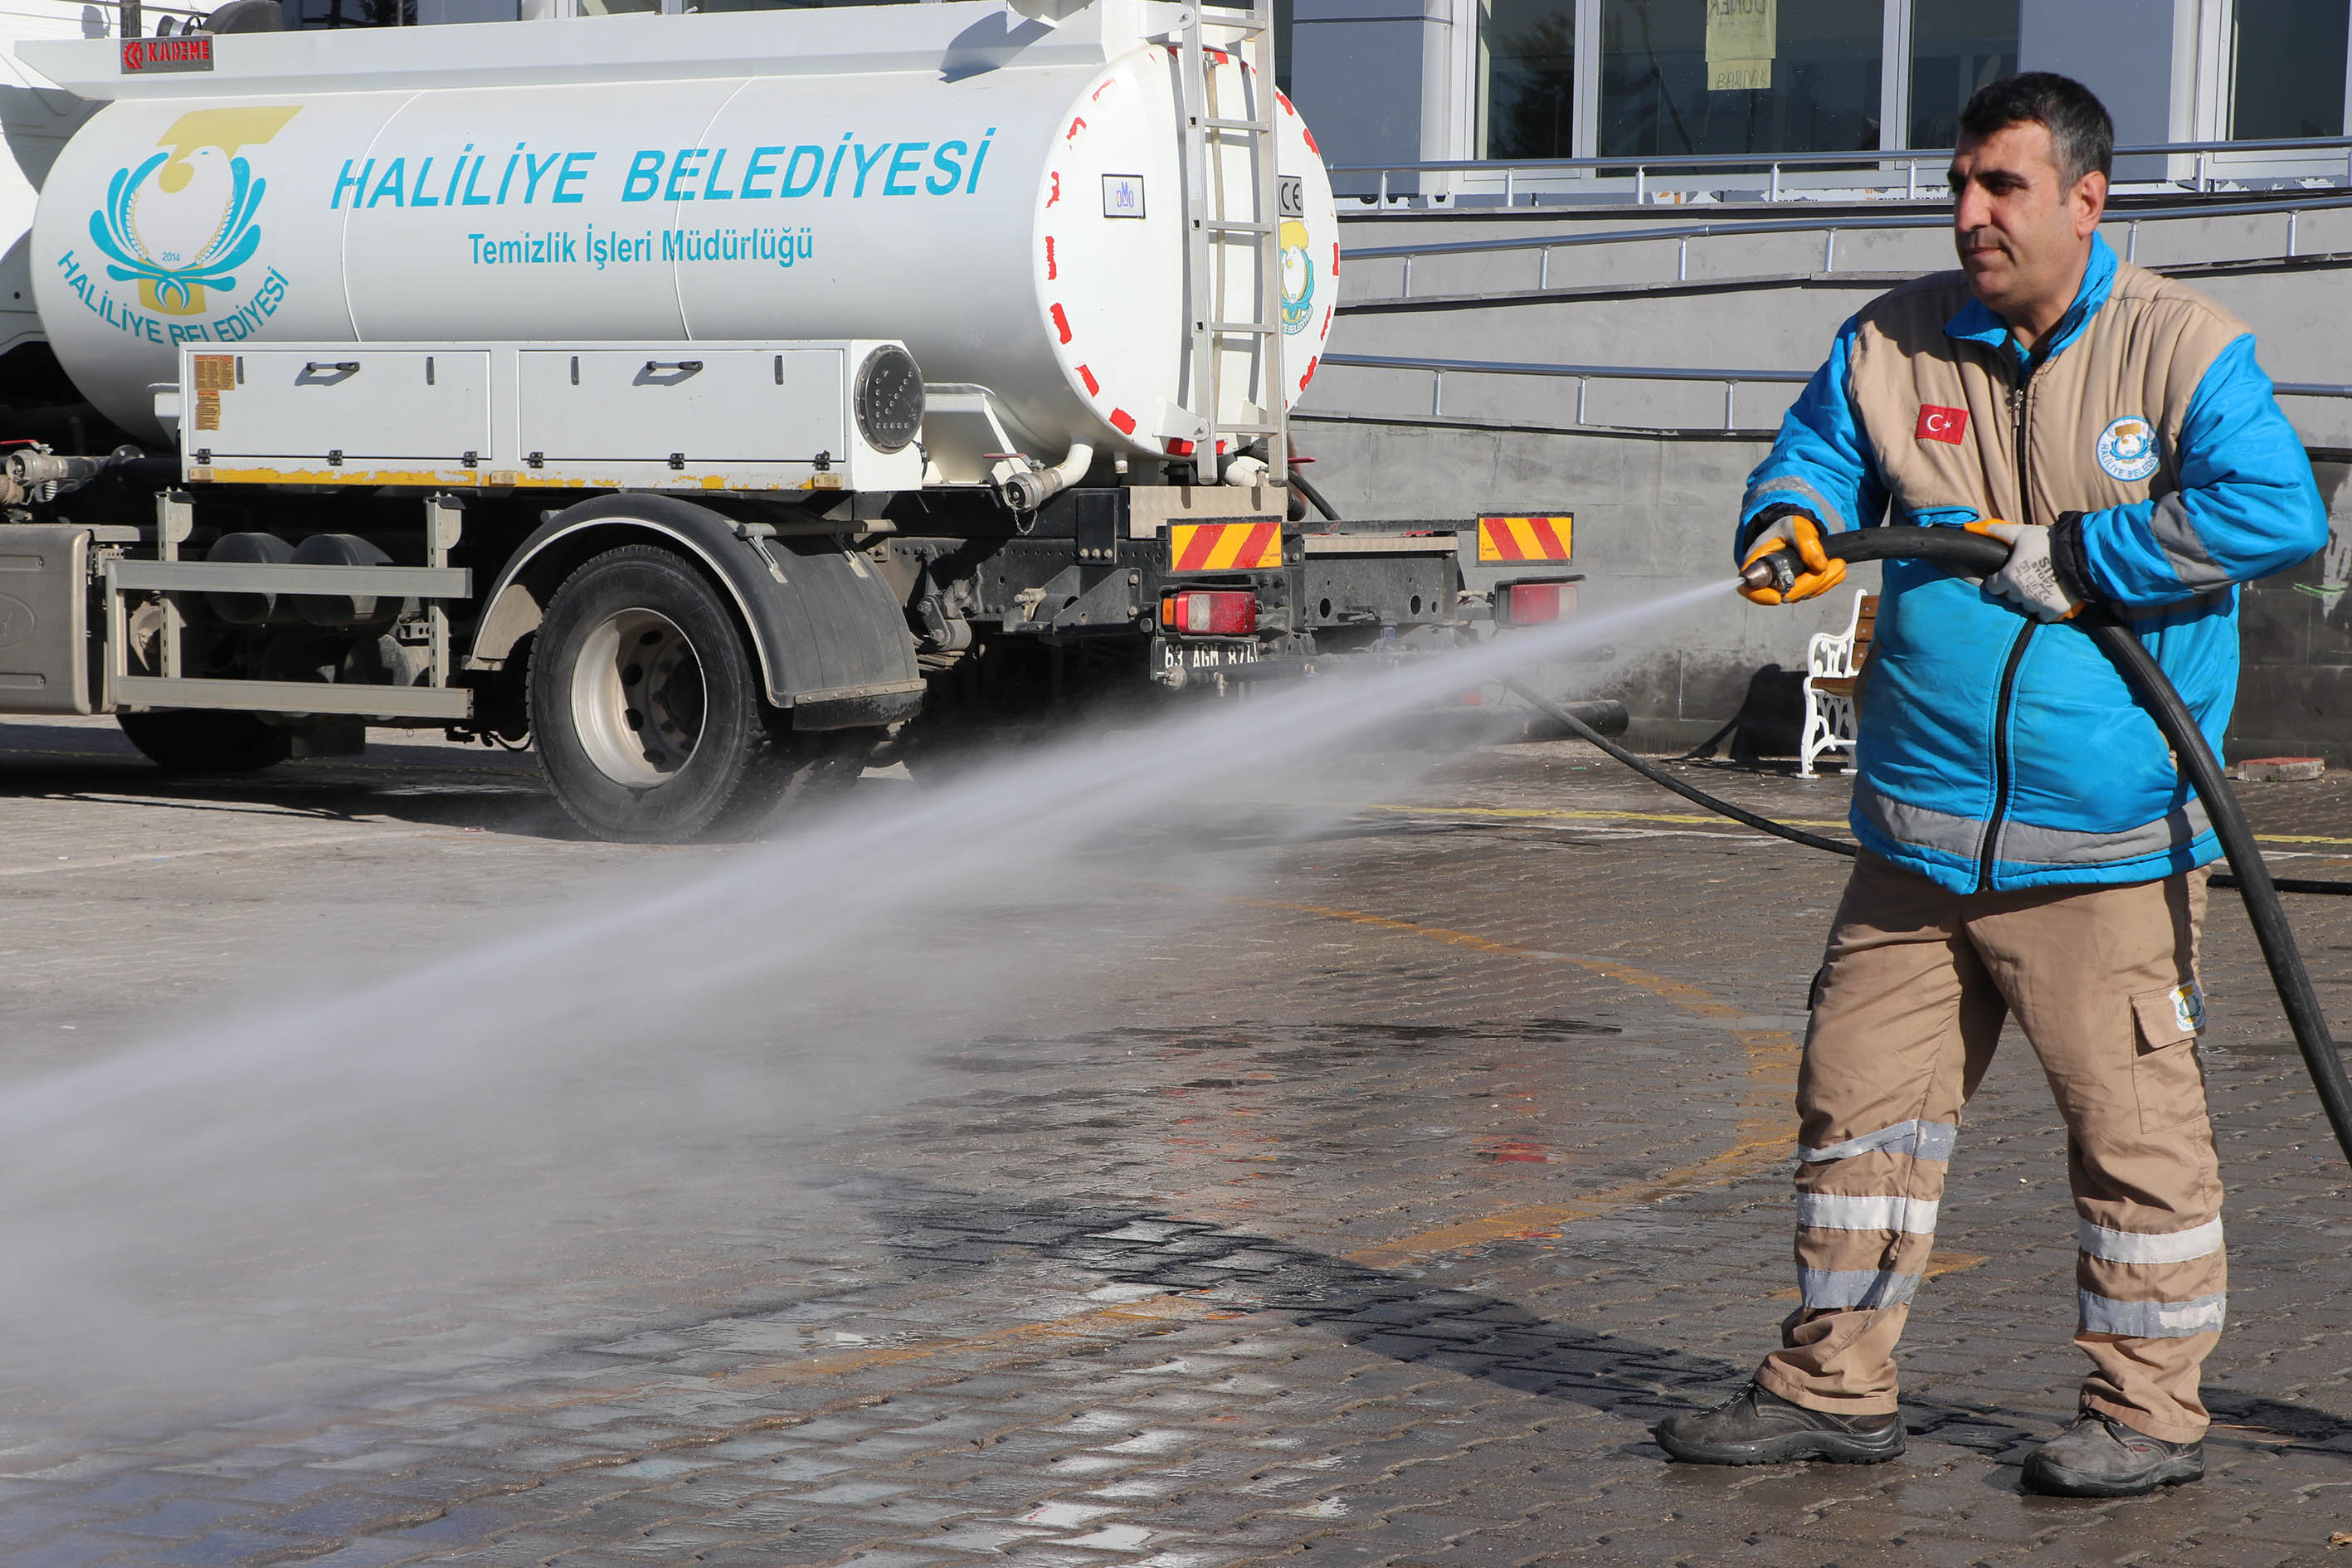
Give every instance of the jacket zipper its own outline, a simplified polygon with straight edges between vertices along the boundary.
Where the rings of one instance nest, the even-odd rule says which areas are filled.
[[[1998,689],[1993,742],[1995,799],[1982,841],[1977,890],[1982,892],[1991,889],[2000,833],[2009,809],[2011,783],[2009,731],[2017,672],[2038,623],[2029,616],[2013,640],[2005,662]],[[2021,511],[2028,515],[2015,521],[2027,521],[2032,510],[2027,433],[2031,383],[2038,363],[2020,376],[2011,394],[2015,458]]]

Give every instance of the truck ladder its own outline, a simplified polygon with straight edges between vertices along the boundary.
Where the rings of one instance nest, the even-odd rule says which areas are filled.
[[[1280,239],[1282,183],[1276,158],[1276,45],[1272,0],[1257,0],[1248,10],[1220,8],[1213,24],[1240,33],[1244,40],[1240,56],[1255,71],[1247,119],[1221,115],[1202,29],[1203,6],[1193,5],[1179,47],[1188,235],[1187,275],[1191,340],[1186,401],[1205,424],[1192,458],[1198,483],[1212,484],[1220,480],[1219,439],[1230,437],[1236,451],[1257,437],[1265,440],[1269,484],[1286,485],[1288,465],[1283,347]],[[1250,340],[1257,395],[1242,400],[1260,411],[1255,421],[1224,419],[1224,350],[1234,339]],[[1226,267],[1246,243],[1256,269],[1251,313],[1239,320],[1224,315]],[[1249,152],[1251,202],[1247,217],[1237,216],[1227,195],[1223,153],[1238,141]]]

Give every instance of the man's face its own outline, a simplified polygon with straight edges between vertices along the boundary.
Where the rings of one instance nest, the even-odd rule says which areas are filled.
[[[1974,296],[2013,325],[2027,323],[2044,331],[2071,302],[2105,201],[2106,178],[2095,172],[2067,184],[2057,163],[2049,129],[2036,121],[2012,123],[1983,137],[1963,136],[1950,166],[1949,178],[1956,200],[1955,236],[1959,259]]]

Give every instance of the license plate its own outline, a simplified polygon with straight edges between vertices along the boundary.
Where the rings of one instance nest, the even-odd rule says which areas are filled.
[[[1176,641],[1154,639],[1154,667],[1160,670],[1181,668],[1191,671],[1213,671],[1256,662],[1260,656],[1257,643],[1248,640],[1200,640]]]

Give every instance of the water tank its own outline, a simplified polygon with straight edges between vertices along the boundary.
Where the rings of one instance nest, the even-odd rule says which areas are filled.
[[[1192,309],[1177,33],[1189,9],[1154,0],[1097,0],[1065,16],[1031,16],[982,2],[673,16],[619,16],[431,28],[219,37],[208,71],[130,72],[108,44],[34,44],[26,58],[77,93],[114,99],[71,139],[45,184],[31,245],[38,307],[58,356],[87,397],[130,430],[160,441],[150,387],[175,379],[178,342],[903,338],[931,383],[975,383],[995,392],[1009,436],[1050,460],[1077,439],[1134,456],[1188,449]],[[1242,131],[1218,132],[1199,178],[1209,218],[1277,226],[1285,400],[1295,401],[1320,354],[1337,298],[1338,228],[1327,175],[1299,115],[1232,55],[1218,53],[1208,72],[1209,118],[1274,122],[1283,209],[1260,219]],[[1213,312],[1228,322],[1258,317],[1255,235],[1205,227]],[[1223,339],[1223,420],[1251,419],[1257,346],[1242,334]]]

